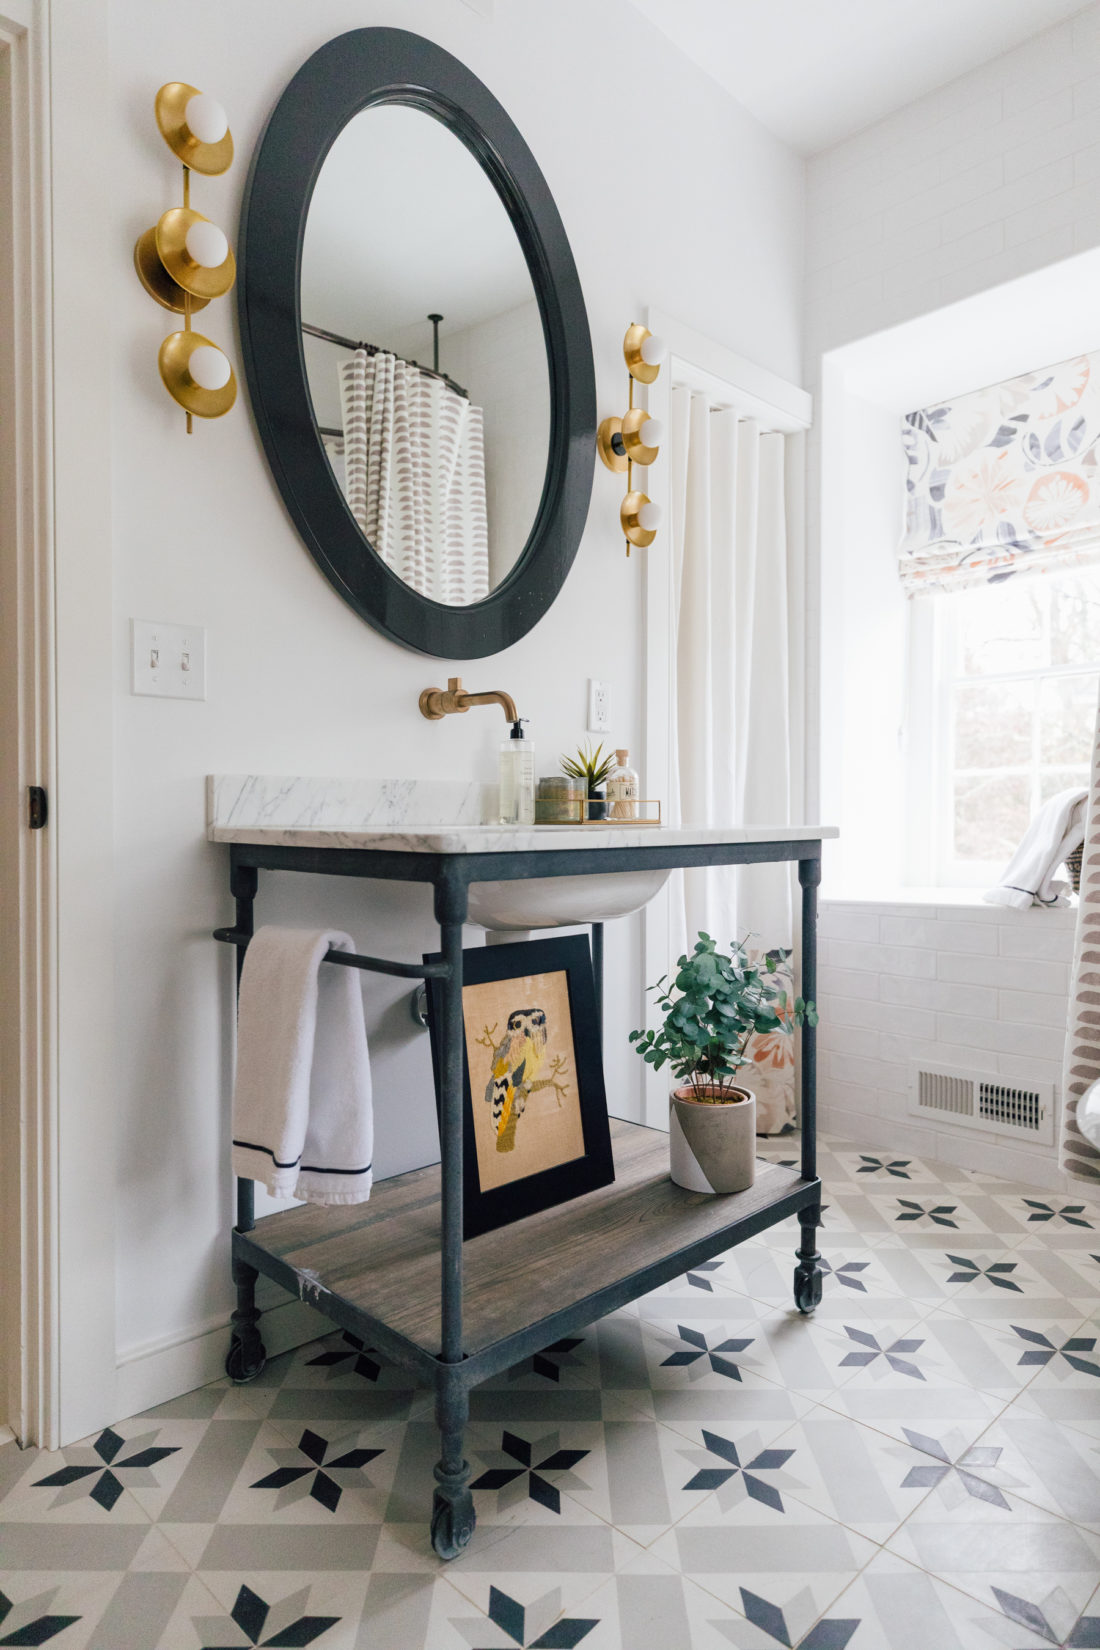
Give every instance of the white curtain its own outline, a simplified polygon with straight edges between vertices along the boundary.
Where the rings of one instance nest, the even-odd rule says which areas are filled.
[[[673,808],[674,823],[783,825],[791,823],[790,623],[783,439],[681,385],[671,390],[672,541],[676,647],[674,734],[679,793]],[[707,868],[682,874],[682,898],[673,893],[673,954],[690,949],[701,929],[723,943],[750,935],[753,951],[779,953],[780,977],[791,994],[792,902],[790,866],[774,864],[739,868]],[[753,1040],[754,1071],[745,1081],[757,1094],[759,1132],[774,1132],[794,1120],[794,1035],[786,1030],[775,1038]]]
[[[359,351],[339,366],[344,435],[345,493],[350,509],[375,550],[404,582],[425,596],[450,606],[470,605],[490,593],[482,409],[456,393],[448,385],[388,353]]]

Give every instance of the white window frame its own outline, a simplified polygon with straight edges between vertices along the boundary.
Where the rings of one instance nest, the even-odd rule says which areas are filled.
[[[961,860],[952,853],[954,756],[950,697],[956,683],[964,678],[956,671],[956,628],[951,624],[945,604],[933,595],[915,597],[909,604],[905,746],[907,775],[906,858],[909,882],[922,886],[983,888],[997,882],[1006,860],[1001,854],[984,860]],[[1100,674],[1099,660],[1082,666],[1040,666],[1026,671],[997,673],[965,679],[995,684],[999,681],[1048,680]],[[1033,747],[1031,766],[1034,780],[1036,753]]]

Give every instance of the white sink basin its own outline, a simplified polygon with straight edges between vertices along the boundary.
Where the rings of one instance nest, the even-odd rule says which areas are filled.
[[[518,932],[607,921],[642,909],[665,886],[671,871],[657,870],[476,883],[469,887],[469,921],[488,930]]]

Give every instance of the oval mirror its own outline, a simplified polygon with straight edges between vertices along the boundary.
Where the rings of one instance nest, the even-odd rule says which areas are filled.
[[[483,85],[448,53],[405,31],[363,28],[327,44],[305,64],[283,94],[257,148],[241,214],[239,294],[246,377],[265,452],[292,518],[322,571],[362,617],[398,642],[436,656],[469,659],[501,650],[526,633],[552,603],[573,561],[586,516],[593,469],[594,383],[586,314],[568,242],[545,181],[511,120]]]

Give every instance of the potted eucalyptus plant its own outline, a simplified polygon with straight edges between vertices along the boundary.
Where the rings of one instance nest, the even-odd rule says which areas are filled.
[[[564,774],[585,783],[587,802],[586,807],[588,819],[602,819],[606,817],[606,805],[605,793],[602,788],[616,764],[614,756],[603,757],[602,743],[593,751],[590,744],[583,745],[574,756],[561,758],[561,769]]]
[[[670,1169],[673,1182],[690,1190],[728,1193],[747,1189],[754,1183],[756,1104],[754,1094],[734,1081],[738,1072],[752,1061],[746,1050],[753,1033],[773,1031],[789,1025],[818,1024],[816,1006],[799,998],[792,1004],[784,988],[770,979],[776,968],[774,957],[751,958],[744,941],[732,942],[728,955],[719,950],[714,939],[701,931],[692,954],[679,957],[675,979],[665,976],[652,987],[664,1020],[657,1029],[634,1030],[629,1038],[645,1061],[659,1071],[667,1064],[680,1082],[670,1093]]]

